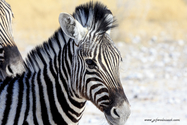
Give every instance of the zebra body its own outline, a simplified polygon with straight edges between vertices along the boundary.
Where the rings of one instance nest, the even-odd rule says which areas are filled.
[[[107,120],[110,125],[123,125],[127,119],[130,113],[129,104],[122,87],[119,77],[119,63],[121,59],[120,53],[114,45],[107,32],[111,27],[112,29],[113,18],[110,11],[106,7],[99,3],[93,4],[91,1],[90,3],[83,5],[77,7],[73,17],[70,15],[62,12],[59,17],[60,27],[48,41],[37,47],[28,54],[26,61],[26,71],[21,75],[14,78],[8,78],[2,83],[0,83],[0,125],[20,124],[41,125],[51,124],[55,125],[59,124],[68,125],[76,125],[82,116],[84,111],[86,101],[89,100],[93,102],[105,115]]]
[[[0,0],[0,81],[2,81],[8,76],[16,76],[17,72],[19,74],[23,73],[24,69],[24,65],[22,57],[14,41],[12,33],[12,20],[13,14],[10,5],[4,0]]]

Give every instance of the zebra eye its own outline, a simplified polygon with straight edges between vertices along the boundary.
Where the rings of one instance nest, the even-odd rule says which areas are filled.
[[[86,62],[89,67],[90,68],[94,68],[96,65],[94,61],[90,59],[87,59]]]

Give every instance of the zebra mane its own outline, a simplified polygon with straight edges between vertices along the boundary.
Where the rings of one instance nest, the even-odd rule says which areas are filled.
[[[99,32],[102,35],[107,31],[112,28],[116,27],[117,25],[112,24],[116,21],[112,18],[108,16],[113,14],[112,13],[105,5],[104,5],[99,2],[93,3],[94,2],[89,2],[89,3],[81,5],[77,7],[76,8],[74,14],[73,12],[73,16],[83,27],[87,27],[93,30],[97,33]]]
[[[35,72],[41,69],[41,68],[45,68],[43,67],[52,60],[53,60],[54,56],[57,56],[58,52],[62,47],[63,49],[64,44],[68,44],[67,43],[66,39],[68,39],[65,35],[61,29],[60,27],[58,30],[56,30],[52,36],[48,38],[48,40],[44,42],[40,45],[37,46],[28,53],[25,60],[25,68],[29,70],[29,71],[33,71]]]

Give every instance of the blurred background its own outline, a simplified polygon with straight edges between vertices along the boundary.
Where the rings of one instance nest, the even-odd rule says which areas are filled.
[[[141,38],[145,42],[150,39],[154,36],[158,36],[162,38],[163,36],[167,36],[162,40],[178,40],[182,39],[186,40],[187,38],[186,31],[187,33],[187,0],[100,0],[100,2],[104,3],[112,12],[116,18],[119,25],[116,29],[113,30],[112,37],[114,41],[123,41],[127,43],[131,43],[133,38],[137,36]],[[15,40],[19,42],[21,41],[28,42],[32,44],[38,44],[38,41],[42,41],[47,39],[59,26],[58,19],[60,12],[66,12],[72,14],[76,6],[89,1],[87,0],[38,0],[19,0],[19,2],[14,0],[6,0],[11,5],[14,15],[13,24],[14,28],[13,29]],[[19,44],[20,48],[22,46]]]
[[[183,125],[187,123],[187,53],[187,0],[98,0],[103,3],[110,9],[117,20],[119,26],[112,30],[111,36],[117,46],[122,53],[123,61],[120,67],[121,78],[124,89],[131,105],[132,113],[126,125],[148,125],[152,123],[144,121],[146,119],[178,119],[181,121],[159,122],[154,123],[158,125]],[[15,0],[6,0],[11,6],[14,14],[13,25],[13,35],[17,45],[24,57],[30,49],[48,39],[59,26],[58,17],[61,12],[66,12],[72,14],[74,11],[75,7],[89,1],[87,0],[19,0],[19,2]],[[85,115],[83,117],[80,123],[81,125],[85,124],[94,125],[107,125],[106,121],[102,113],[98,110],[90,103],[88,102]]]

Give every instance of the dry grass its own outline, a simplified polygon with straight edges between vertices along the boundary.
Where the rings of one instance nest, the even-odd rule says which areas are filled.
[[[134,36],[140,36],[142,40],[146,42],[153,36],[163,37],[167,35],[166,40],[177,40],[182,39],[187,40],[187,34],[186,36],[187,28],[187,5],[185,0],[99,0],[103,3],[108,6],[117,18],[119,25],[119,27],[114,30],[112,36],[115,41],[121,41],[130,42]],[[19,0],[19,2],[12,0],[6,0],[12,7],[13,12],[15,17],[13,21],[13,30],[15,39],[20,49],[24,49],[25,45],[30,44],[34,45],[40,43],[45,40],[59,27],[58,18],[60,12],[66,12],[71,13],[74,11],[75,7],[83,3],[88,2],[88,0],[39,0],[41,1],[33,0]]]

